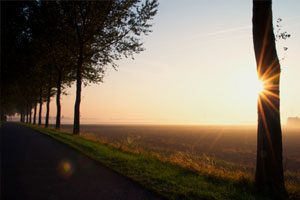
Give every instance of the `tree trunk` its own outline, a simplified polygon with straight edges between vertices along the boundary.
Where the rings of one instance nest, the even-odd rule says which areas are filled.
[[[39,114],[38,125],[41,125],[41,121],[42,109],[42,102],[43,104],[42,99],[42,87],[40,90],[39,106]]]
[[[26,107],[26,123],[30,122],[29,121],[29,113],[28,104]]]
[[[23,122],[23,112],[21,110],[20,117],[20,122]]]
[[[273,34],[272,13],[272,0],[267,0],[263,1],[257,0],[253,0],[253,39],[257,68],[259,79],[263,81],[265,85],[264,91],[258,96],[258,104],[257,155],[255,181],[256,188],[260,191],[266,192],[277,195],[285,193],[284,182],[282,159],[282,136],[280,120],[280,112],[279,107],[280,103],[279,92],[280,70],[280,65],[276,50],[274,32]]]
[[[78,59],[77,68],[76,79],[76,98],[74,112],[74,117],[73,134],[75,135],[79,135],[80,131],[80,108],[81,96],[82,78],[82,70],[81,72],[82,66],[82,53],[81,53]]]
[[[31,124],[32,120],[32,108],[30,104],[29,111],[29,124]]]
[[[62,71],[60,70],[58,75],[57,88],[56,103],[57,107],[56,122],[56,129],[60,130],[58,129],[60,129],[61,121],[61,106],[60,102],[61,88],[61,83]]]
[[[20,122],[24,122],[23,123],[25,122],[25,117],[24,110],[22,109],[20,117]]]
[[[34,107],[34,113],[33,120],[33,124],[36,124],[36,118],[37,104],[37,100],[35,100]]]
[[[49,123],[49,115],[50,109],[49,111],[50,107],[50,102],[51,96],[50,98],[51,94],[51,87],[49,88],[48,89],[47,99],[46,112],[45,127],[48,127]]]

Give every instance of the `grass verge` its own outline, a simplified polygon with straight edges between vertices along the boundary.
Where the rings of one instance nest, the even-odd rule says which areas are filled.
[[[108,144],[102,144],[96,141],[89,140],[82,137],[60,132],[53,130],[31,125],[25,125],[64,143],[78,150],[91,158],[100,162],[115,171],[138,183],[147,189],[164,197],[167,199],[207,199],[211,200],[228,199],[250,199],[269,199],[269,198],[257,195],[255,193],[251,179],[241,175],[240,178],[227,178],[225,176],[214,174],[203,173],[168,162],[163,162],[155,157],[148,154],[137,154],[129,152],[125,152]]]

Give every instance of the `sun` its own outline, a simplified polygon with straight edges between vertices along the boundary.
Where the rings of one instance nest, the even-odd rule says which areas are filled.
[[[255,89],[257,94],[261,94],[264,90],[264,85],[265,85],[263,81],[259,79],[258,78],[255,84]]]
[[[236,91],[236,95],[237,95],[241,98],[250,100],[248,101],[250,102],[256,102],[258,95],[261,95],[265,90],[266,92],[266,86],[265,82],[261,79],[260,79],[254,74],[250,76],[249,74],[244,74],[244,75],[239,77],[237,84],[236,86],[235,84]]]

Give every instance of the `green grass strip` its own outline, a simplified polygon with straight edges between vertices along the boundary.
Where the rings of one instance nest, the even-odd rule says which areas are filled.
[[[210,177],[169,163],[164,163],[153,157],[148,155],[139,155],[121,151],[121,150],[105,144],[85,139],[81,137],[59,132],[53,130],[31,125],[26,125],[29,127],[47,135],[70,146],[91,158],[105,165],[115,171],[138,183],[147,189],[168,199],[195,199],[220,200],[231,199],[247,200],[268,199],[266,198],[255,195],[252,185],[247,182],[232,181]]]

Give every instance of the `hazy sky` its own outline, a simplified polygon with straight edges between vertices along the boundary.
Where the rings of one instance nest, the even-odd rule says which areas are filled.
[[[251,22],[252,18],[252,0],[161,0],[158,13],[154,20],[153,33],[143,39],[146,51],[134,56],[136,60],[124,59],[119,62],[119,70],[115,71],[109,67],[104,83],[83,88],[81,108],[81,123],[147,123],[170,124],[257,124],[257,93],[255,88],[257,77],[252,38]],[[279,17],[283,19],[282,23],[283,29],[292,35],[290,39],[277,43],[279,58],[283,57],[283,47],[287,45],[288,49],[285,59],[282,63],[281,86],[281,120],[284,125],[288,116],[300,116],[300,63],[299,59],[300,51],[300,0],[273,0],[273,12],[274,22]],[[70,95],[62,97],[62,108],[63,122],[72,122],[75,97],[75,86],[67,90]],[[52,99],[50,116],[55,116],[56,112],[55,99]]]

